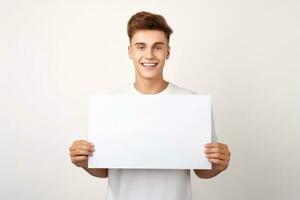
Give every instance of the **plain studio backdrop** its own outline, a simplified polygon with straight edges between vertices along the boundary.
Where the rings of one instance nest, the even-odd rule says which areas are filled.
[[[165,76],[167,80],[196,92],[212,95],[214,121],[219,141],[228,144],[233,154],[229,169],[217,177],[207,180],[197,178],[192,172],[192,186],[194,199],[227,200],[250,200],[254,199],[291,200],[299,199],[300,195],[299,123],[300,119],[300,58],[300,4],[298,0],[277,1],[265,0],[243,1],[238,0],[164,1],[81,1],[77,0],[59,1],[4,1],[0,2],[0,88],[1,172],[1,186],[0,199],[6,200],[25,199],[41,199],[45,200],[62,199],[105,199],[107,179],[94,178],[73,165],[70,161],[68,149],[74,139],[87,138],[88,120],[88,95],[92,93],[102,93],[119,87],[134,81],[134,67],[127,55],[128,39],[126,33],[126,25],[130,16],[142,10],[163,14],[175,32],[171,37],[171,56],[165,67]],[[106,151],[98,146],[97,151]]]

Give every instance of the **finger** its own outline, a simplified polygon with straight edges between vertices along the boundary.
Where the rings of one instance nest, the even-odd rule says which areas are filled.
[[[73,151],[70,151],[70,155],[73,156],[81,156],[81,155],[85,156],[89,156],[93,155],[93,152],[85,150],[79,149],[77,149]]]
[[[73,142],[73,145],[80,145],[81,144],[89,146],[94,146],[92,143],[85,140],[77,140]]]
[[[213,158],[216,159],[225,160],[223,161],[228,160],[228,157],[222,154],[216,153],[211,153],[213,154],[208,154],[205,156],[209,159]]]
[[[205,148],[217,148],[226,149],[227,147],[227,145],[222,143],[207,143],[209,144],[205,144]]]
[[[228,153],[226,150],[218,148],[207,148],[206,150],[205,148],[205,152],[204,150],[205,154],[217,153],[225,155],[229,154]]]
[[[71,159],[73,163],[84,161],[87,161],[88,159],[88,157],[86,156],[74,156],[76,157],[72,157]]]
[[[224,164],[224,167],[226,162],[222,160],[214,158],[209,158],[211,159],[207,159],[212,163],[218,165],[222,165],[223,166]]]
[[[84,144],[76,144],[70,147],[70,151],[73,151],[79,149],[85,150],[92,151],[92,152],[96,150],[95,149],[94,146],[92,146]]]
[[[70,156],[89,156],[93,155],[93,152],[92,152],[85,150],[78,149],[70,152]]]
[[[95,150],[95,148],[90,146],[84,145],[80,145],[82,146],[78,146],[77,149],[84,150],[92,152],[96,151]]]

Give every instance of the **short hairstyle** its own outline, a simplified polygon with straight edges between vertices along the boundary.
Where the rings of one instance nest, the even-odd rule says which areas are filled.
[[[173,31],[167,23],[164,17],[158,14],[154,14],[149,12],[141,11],[142,12],[138,12],[131,17],[127,24],[127,33],[131,42],[132,37],[137,31],[142,30],[156,30],[163,31],[169,43],[170,36],[173,32]]]

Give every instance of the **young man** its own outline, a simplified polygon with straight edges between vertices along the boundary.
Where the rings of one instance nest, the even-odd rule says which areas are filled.
[[[127,29],[130,42],[128,49],[128,53],[133,62],[135,69],[135,82],[127,87],[115,92],[117,94],[128,94],[139,95],[154,94],[158,95],[175,94],[196,94],[167,81],[163,77],[163,71],[165,60],[169,58],[170,52],[169,40],[172,30],[161,15],[154,14],[146,12],[139,12],[132,16],[128,23]],[[70,148],[71,161],[77,166],[81,167],[93,176],[104,178],[109,177],[108,183],[107,198],[109,200],[191,200],[191,193],[190,170],[134,169],[89,169],[87,166],[88,157],[93,155],[95,148],[90,142],[83,140],[76,140]],[[212,164],[212,170],[194,170],[195,174],[201,178],[210,178],[217,175],[228,167],[230,155],[227,145],[219,143],[210,143],[205,146],[205,153],[208,159]],[[100,147],[97,147],[97,151],[106,151]]]

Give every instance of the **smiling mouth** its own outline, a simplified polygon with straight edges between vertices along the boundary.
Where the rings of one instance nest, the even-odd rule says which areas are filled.
[[[148,67],[153,68],[157,66],[159,64],[157,63],[142,63],[140,64],[144,67]]]

